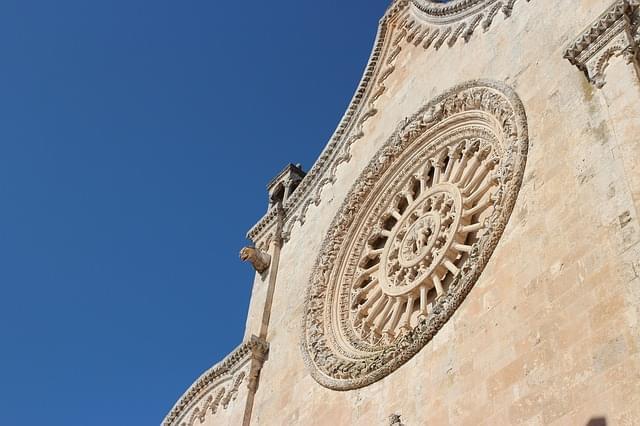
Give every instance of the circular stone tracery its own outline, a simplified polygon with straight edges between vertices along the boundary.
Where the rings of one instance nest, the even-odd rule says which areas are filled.
[[[321,249],[309,286],[303,325],[303,356],[315,379],[323,385],[336,389],[349,389],[367,385],[390,373],[423,347],[451,315],[475,282],[497,242],[513,207],[524,169],[527,146],[525,117],[519,101],[507,87],[491,82],[482,82],[458,87],[436,99],[403,124],[372,161],[357,181],[337,215]]]
[[[501,150],[490,141],[479,138],[460,138],[454,136],[442,145],[424,145],[415,152],[413,168],[401,163],[391,168],[398,180],[405,183],[395,189],[392,181],[387,202],[384,196],[379,196],[374,203],[385,209],[362,250],[355,249],[347,252],[346,263],[355,263],[359,266],[352,284],[348,273],[343,276],[344,288],[351,286],[351,330],[346,330],[360,340],[352,345],[356,348],[367,349],[390,344],[405,331],[412,330],[422,320],[428,318],[430,310],[446,293],[451,281],[457,275],[472,249],[470,243],[476,240],[485,227],[484,223],[495,199],[494,194],[497,187],[497,177],[492,173],[499,161],[496,156]],[[376,215],[366,212],[365,222],[377,219]],[[435,153],[429,152],[428,147],[435,148]],[[360,229],[361,235],[368,232],[364,229]]]
[[[397,296],[404,295],[420,287],[426,287],[433,272],[441,263],[442,257],[451,249],[462,215],[462,198],[460,192],[455,186],[446,184],[439,184],[411,203],[399,221],[393,227],[392,235],[387,241],[382,255],[380,279],[383,292],[390,296]]]

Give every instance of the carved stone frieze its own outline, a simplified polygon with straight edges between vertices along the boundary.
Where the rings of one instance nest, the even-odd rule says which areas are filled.
[[[320,203],[322,190],[326,185],[335,183],[338,165],[349,161],[351,157],[351,146],[357,141],[364,137],[364,124],[378,113],[376,102],[386,90],[386,81],[396,68],[396,60],[403,49],[417,46],[438,48],[445,43],[452,47],[460,37],[467,41],[480,25],[486,32],[500,11],[506,17],[510,16],[516,0],[455,0],[445,3],[439,3],[426,0],[397,0],[390,5],[380,22],[373,50],[363,76],[349,106],[332,137],[316,162],[294,191],[283,204],[282,239],[287,241],[295,224],[304,224],[309,208]],[[247,237],[259,247],[263,247],[265,239],[273,235],[277,226],[275,214],[269,212],[248,232]]]
[[[254,392],[259,373],[268,352],[268,343],[254,335],[252,338],[238,347],[222,361],[201,375],[183,395],[174,406],[163,422],[163,426],[192,426],[197,419],[201,424],[207,415],[214,415],[220,410],[227,409],[232,402],[236,400],[241,385],[245,382],[250,392]]]
[[[615,57],[622,56],[629,62],[633,63],[637,72],[640,61],[639,53],[640,39],[640,33],[638,27],[640,20],[638,0],[617,0],[589,26],[579,36],[564,52],[564,57],[583,72],[591,83],[600,88],[605,84],[605,71],[611,59]]]
[[[510,88],[492,81],[473,81],[451,89],[402,122],[358,178],[335,217],[318,255],[307,290],[302,328],[302,350],[305,362],[314,378],[325,387],[342,390],[365,386],[389,374],[418,352],[434,335],[455,311],[478,278],[497,244],[513,208],[523,176],[528,146],[526,119],[522,105]]]
[[[453,0],[446,2],[438,2],[430,0],[411,0],[411,8],[402,22],[407,32],[407,41],[417,46],[421,45],[426,49],[430,47],[438,49],[445,44],[452,47],[461,38],[467,43],[478,27],[482,27],[484,31],[488,30],[499,11],[507,18],[511,15],[516,0]]]

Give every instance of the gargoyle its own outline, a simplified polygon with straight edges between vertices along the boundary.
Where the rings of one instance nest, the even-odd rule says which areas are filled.
[[[266,253],[254,247],[243,247],[240,252],[240,259],[243,261],[250,261],[253,267],[258,273],[262,273],[268,269],[271,261],[271,257]]]

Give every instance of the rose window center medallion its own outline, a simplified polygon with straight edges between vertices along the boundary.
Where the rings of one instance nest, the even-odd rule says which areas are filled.
[[[453,185],[438,185],[416,200],[412,204],[394,227],[391,236],[387,241],[383,252],[381,270],[378,274],[382,289],[388,296],[401,296],[418,289],[422,292],[428,290],[429,280],[439,289],[437,274],[432,277],[442,258],[449,250],[463,247],[458,243],[453,247],[457,229],[461,218],[462,198],[460,193]]]
[[[388,344],[404,331],[409,331],[421,320],[428,318],[430,305],[446,294],[446,286],[459,271],[472,249],[470,244],[484,227],[483,214],[493,203],[493,191],[498,187],[493,171],[496,159],[488,157],[493,148],[489,142],[466,138],[441,147],[437,153],[437,160],[417,161],[414,172],[407,175],[407,180],[387,204],[363,250],[353,252],[353,258],[359,258],[359,267],[355,275],[351,304],[355,335],[372,345]],[[401,167],[397,175],[406,175],[406,167]]]
[[[471,289],[497,244],[513,207],[522,178],[527,152],[526,123],[522,107],[510,89],[493,82],[462,85],[438,98],[401,124],[395,134],[381,149],[358,179],[335,218],[319,254],[307,293],[302,345],[305,361],[315,379],[327,387],[344,390],[365,386],[389,374],[418,352],[449,319]]]

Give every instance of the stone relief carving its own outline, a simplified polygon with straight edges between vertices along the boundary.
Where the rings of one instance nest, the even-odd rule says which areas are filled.
[[[227,392],[226,396],[222,401],[222,405],[225,409],[229,406],[230,402],[235,400],[237,398],[237,394],[240,387],[245,378],[246,374],[245,372],[240,372],[235,378],[232,385],[230,390]]]
[[[436,50],[446,43],[451,48],[461,37],[467,43],[479,25],[484,31],[488,30],[497,15],[501,10],[505,17],[510,17],[516,0],[454,0],[447,2],[437,2],[430,0],[411,0],[412,7],[403,22],[408,33],[407,40],[417,46],[421,45],[426,49],[433,46]]]
[[[221,409],[227,409],[232,401],[236,400],[241,385],[246,382],[249,391],[255,391],[259,373],[268,352],[268,343],[254,335],[250,340],[242,344],[222,361],[203,374],[187,391],[174,406],[163,422],[163,426],[190,426],[197,424],[196,420],[203,424],[207,415],[214,415]]]
[[[325,237],[308,285],[302,329],[302,354],[311,374],[320,384],[333,389],[343,390],[366,386],[391,373],[421,349],[447,321],[473,286],[497,244],[512,211],[523,176],[528,146],[526,119],[523,106],[509,87],[492,81],[474,81],[451,89],[402,122],[355,182]]]
[[[586,74],[588,80],[600,89],[605,83],[605,70],[612,58],[622,56],[630,63],[633,63],[637,73],[640,72],[640,58],[639,54],[640,38],[640,32],[638,28],[640,21],[639,4],[638,0],[620,0],[615,2],[604,12],[587,28],[577,38],[564,52],[564,57]]]
[[[194,425],[196,420],[199,420],[200,423],[204,423],[207,413],[215,414],[217,411],[225,392],[225,388],[221,388],[218,392],[216,397],[214,398],[212,394],[208,396],[206,400],[201,407],[196,407],[187,422],[183,422],[180,426],[190,426]]]
[[[398,0],[392,3],[381,20],[373,50],[361,81],[349,106],[338,127],[318,159],[283,206],[284,215],[281,226],[281,237],[287,241],[295,224],[304,224],[309,207],[320,204],[322,190],[326,185],[334,183],[338,166],[350,160],[351,146],[364,136],[363,126],[369,119],[377,114],[376,102],[386,90],[385,82],[396,69],[395,62],[403,48],[421,46],[426,49],[432,46],[438,48],[446,42],[452,47],[461,36],[467,42],[480,24],[486,32],[500,11],[508,18],[511,14],[516,0],[453,0],[444,4],[426,0]],[[259,247],[264,247],[267,236],[274,236],[274,229],[277,225],[275,215],[268,213],[248,232],[247,237]]]
[[[270,267],[271,257],[266,253],[261,250],[254,247],[243,247],[240,252],[240,258],[242,261],[246,261],[250,262],[255,270],[259,273],[263,273]]]

